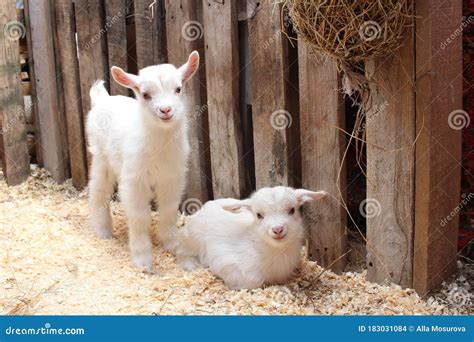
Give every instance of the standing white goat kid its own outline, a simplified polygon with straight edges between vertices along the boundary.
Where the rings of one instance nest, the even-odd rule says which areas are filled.
[[[134,91],[135,99],[123,96],[110,96],[103,85],[103,81],[95,82],[90,91],[92,108],[88,115],[86,127],[89,149],[93,157],[91,166],[89,188],[90,194],[91,226],[100,237],[109,239],[112,235],[112,221],[108,204],[117,181],[129,228],[129,240],[132,258],[136,266],[150,269],[153,263],[152,246],[149,230],[151,223],[151,215],[150,200],[154,198],[158,201],[160,219],[159,236],[165,250],[173,250],[173,236],[177,218],[177,211],[185,185],[188,157],[190,148],[187,135],[187,117],[189,111],[183,92],[183,84],[193,76],[199,65],[199,53],[193,50],[185,64],[178,68],[170,64],[164,64],[143,68],[138,75],[128,74],[118,67],[112,67],[111,73],[116,82]]]
[[[315,192],[303,189],[293,189],[288,187],[278,186],[279,187],[261,189],[245,200],[223,199],[208,202],[196,213],[186,218],[186,223],[177,236],[179,242],[176,251],[177,261],[185,270],[191,270],[201,264],[220,277],[230,288],[255,288],[267,284],[282,283],[288,279],[300,262],[304,232],[301,215],[299,209],[304,203],[324,197],[327,193],[323,191]]]

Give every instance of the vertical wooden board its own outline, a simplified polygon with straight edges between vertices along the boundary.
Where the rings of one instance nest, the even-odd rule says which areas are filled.
[[[91,109],[89,92],[92,85],[96,80],[100,79],[105,80],[108,73],[107,56],[105,37],[105,27],[101,20],[102,10],[102,2],[99,0],[76,0],[74,3],[79,55],[79,69],[82,100],[83,119],[85,120],[90,109]]]
[[[135,0],[134,3],[136,39],[137,63],[138,70],[148,66],[164,63],[166,62],[166,27],[164,17],[164,0]]]
[[[126,27],[126,5],[127,0],[119,0],[115,1],[105,1],[106,11],[107,43],[108,51],[108,63],[110,67],[114,66],[118,66],[127,71],[127,50]],[[110,81],[110,93],[113,95],[121,95],[128,96],[128,91],[126,87],[121,86],[111,78]]]
[[[468,114],[462,111],[462,35],[453,35],[461,26],[462,7],[460,1],[427,0],[417,2],[416,33],[416,125],[420,135],[416,147],[416,175],[415,234],[413,286],[420,294],[424,294],[436,288],[456,270],[457,245],[459,222],[458,214],[461,203],[460,192],[462,129],[465,125]]]
[[[56,68],[56,63],[54,51],[52,19],[51,12],[51,5],[49,0],[29,1],[29,13],[31,28],[31,32],[33,55],[33,61],[35,68],[35,79],[37,110],[41,134],[41,138],[40,143],[42,147],[42,153],[45,168],[50,171],[52,176],[56,181],[61,182],[67,178],[68,163],[66,158],[68,154],[63,150],[68,147],[63,145],[63,138],[61,130],[61,118]]]
[[[31,28],[29,12],[29,0],[24,0],[24,11],[26,27],[26,34],[28,53],[28,70],[30,78],[31,94],[32,101],[30,110],[31,110],[33,116],[34,134],[35,143],[36,161],[40,167],[44,165],[43,161],[41,145],[39,142],[41,138],[41,134],[38,115],[37,111],[37,107],[36,98],[37,100],[35,82],[33,81],[35,78],[33,58],[33,51],[31,37]]]
[[[80,189],[87,185],[87,170],[86,149],[84,135],[84,128],[82,115],[81,96],[81,91],[79,81],[79,68],[77,54],[77,49],[75,36],[74,15],[73,2],[70,0],[59,0],[55,2],[58,42],[60,47],[59,52],[60,61],[63,84],[64,97],[69,100],[65,102],[65,112],[67,119],[67,129],[71,169],[72,181],[75,187]]]
[[[245,184],[245,192],[242,197],[248,197],[255,188],[255,169],[253,137],[252,115],[251,110],[251,90],[250,81],[251,81],[250,72],[248,20],[238,22],[239,34],[239,79],[240,115],[242,131]],[[247,1],[243,0],[240,0],[238,4],[245,3],[245,9]]]
[[[52,38],[53,40],[54,58],[55,62],[56,84],[56,90],[58,101],[58,121],[61,138],[61,142],[63,151],[63,160],[65,171],[65,178],[70,178],[71,176],[70,164],[69,147],[67,131],[66,112],[66,100],[64,96],[63,85],[63,77],[67,76],[61,73],[60,57],[59,53],[60,47],[58,39],[59,32],[57,28],[56,17],[55,10],[56,12],[55,1],[50,1],[51,17],[51,22],[53,34]]]
[[[203,104],[202,99],[202,93],[200,75],[196,74],[187,84],[184,88],[191,108],[193,109],[189,114],[188,118],[189,126],[189,138],[192,151],[189,162],[188,184],[186,194],[186,198],[196,198],[205,202],[208,198],[208,185],[211,186],[211,177],[206,171],[209,167],[209,147],[206,142],[207,128],[207,115],[205,115],[207,104]],[[203,27],[201,22],[197,21],[196,8],[196,2],[191,0],[181,0],[175,1],[165,0],[166,22],[166,38],[167,44],[168,62],[179,67],[186,62],[190,53],[194,50],[199,50],[201,58],[201,68],[204,55],[203,52]]]
[[[215,94],[208,99],[209,131],[212,137],[210,141],[212,174],[213,174],[213,190],[215,198],[230,197],[239,198],[243,195],[245,182],[243,166],[242,137],[240,122],[239,101],[239,58],[238,54],[236,2],[215,3],[204,0],[204,19],[206,51],[206,71],[207,89],[210,94]]]
[[[331,269],[339,273],[344,270],[346,260],[343,256],[346,252],[347,239],[346,230],[347,213],[335,198],[340,198],[339,188],[345,203],[345,172],[341,173],[338,190],[338,175],[341,167],[343,171],[343,154],[345,149],[344,138],[341,132],[333,126],[344,127],[344,103],[342,95],[339,90],[341,85],[340,78],[335,61],[326,57],[314,55],[307,44],[299,40],[298,45],[299,73],[301,145],[302,157],[302,187],[313,190],[325,190],[331,195],[315,203],[309,205],[305,213],[306,218],[309,222],[310,247],[309,252],[311,258],[318,261],[321,266],[326,267],[332,264]]]
[[[21,93],[20,66],[18,34],[23,35],[25,31],[24,25],[17,21],[14,2],[8,1],[0,1],[0,71],[0,117],[2,121],[2,135],[3,155],[1,156],[3,165],[3,172],[9,185],[15,185],[19,184],[25,180],[29,173],[29,159],[25,116],[25,112],[23,106],[23,99]]]
[[[379,282],[390,281],[405,287],[412,287],[413,240],[414,220],[414,186],[415,176],[414,157],[415,125],[414,82],[414,31],[407,27],[406,37],[401,48],[395,51],[393,55],[374,63],[368,63],[366,67],[372,79],[371,87],[372,107],[368,110],[366,119],[367,151],[367,198],[363,212],[367,220],[367,277],[369,281]]]
[[[280,185],[292,185],[292,180],[290,176],[290,163],[288,159],[288,129],[291,125],[292,117],[297,113],[289,113],[286,95],[286,85],[285,81],[288,72],[287,41],[281,31],[280,18],[281,4],[274,4],[269,1],[261,1],[260,9],[249,21],[249,35],[252,87],[252,108],[254,135],[256,187]]]

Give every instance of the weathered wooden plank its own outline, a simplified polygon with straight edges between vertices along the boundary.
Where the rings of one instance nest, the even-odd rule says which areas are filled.
[[[29,159],[25,115],[21,90],[19,48],[18,40],[25,32],[24,25],[17,21],[15,6],[14,2],[8,1],[0,1],[0,8],[0,45],[0,116],[2,123],[2,156],[3,172],[9,185],[15,185],[19,184],[25,180],[29,173]]]
[[[35,127],[35,139],[36,161],[39,166],[44,166],[42,154],[41,144],[39,142],[41,138],[41,134],[38,116],[37,112],[36,93],[36,85],[34,81],[35,79],[33,56],[33,50],[31,38],[31,28],[29,10],[29,0],[24,0],[24,10],[26,31],[26,35],[28,51],[28,70],[30,79],[31,91],[32,102],[31,103],[31,110],[33,117],[33,124]]]
[[[58,33],[59,53],[64,94],[65,98],[69,100],[65,104],[65,112],[67,119],[67,129],[69,148],[72,180],[75,187],[80,189],[87,185],[87,164],[81,101],[81,91],[79,81],[79,69],[75,34],[74,13],[73,2],[70,0],[59,0],[55,2],[57,31]]]
[[[30,19],[33,56],[33,61],[35,68],[35,78],[37,111],[41,133],[40,140],[44,164],[45,168],[50,171],[52,176],[56,181],[61,182],[67,178],[68,174],[68,167],[67,154],[64,149],[68,147],[63,145],[63,139],[61,129],[61,117],[58,89],[55,54],[54,55],[53,31],[50,0],[29,1],[29,15]]]
[[[462,7],[460,1],[425,0],[417,2],[416,33],[416,93],[417,131],[421,132],[416,147],[416,183],[414,269],[413,274],[413,286],[419,293],[424,294],[440,285],[443,280],[456,271],[457,246],[460,198],[461,151],[462,129],[467,121],[468,114],[462,111],[462,34],[453,34],[461,28]]]
[[[343,155],[345,148],[344,139],[341,132],[334,127],[344,127],[344,103],[342,95],[339,90],[341,86],[340,78],[335,61],[324,57],[312,54],[307,44],[299,40],[298,45],[300,104],[300,119],[302,162],[302,187],[313,190],[323,190],[340,199],[339,188],[345,203],[345,172],[341,174],[338,187],[338,176],[340,168],[345,169],[343,165]],[[346,230],[347,214],[341,205],[333,197],[329,197],[312,204],[305,210],[310,234],[310,257],[324,267],[331,265],[333,271],[341,273],[344,269],[346,260],[343,256],[346,252],[347,239]]]
[[[249,20],[249,33],[252,86],[252,108],[254,135],[256,187],[270,186],[282,184],[287,185],[292,185],[292,180],[290,176],[290,163],[288,159],[288,135],[294,113],[289,113],[286,92],[286,81],[288,72],[287,41],[280,29],[281,4],[274,4],[268,1],[262,1],[260,10]]]
[[[239,21],[238,25],[239,55],[239,87],[240,109],[240,115],[242,131],[244,162],[245,186],[245,192],[242,197],[248,197],[255,188],[255,166],[253,146],[253,130],[252,123],[251,100],[251,76],[250,69],[248,21],[246,16],[242,16],[244,20],[239,17],[242,14],[247,13],[248,4],[247,0],[238,0],[238,17]]]
[[[205,171],[209,169],[210,162],[208,150],[209,146],[206,140],[207,130],[207,106],[202,101],[201,74],[196,74],[187,84],[184,89],[193,110],[189,115],[189,138],[192,149],[189,164],[188,185],[186,193],[186,198],[196,198],[202,201],[206,201],[209,196],[207,188],[212,184],[210,175]],[[189,55],[194,49],[200,51],[201,61],[200,69],[203,66],[203,36],[202,23],[197,21],[196,2],[189,0],[183,0],[175,1],[165,0],[166,22],[166,37],[168,53],[168,62],[173,64],[179,66],[186,62]],[[190,27],[195,28],[197,31],[190,31]]]
[[[367,65],[367,69],[374,81],[371,85],[372,108],[368,111],[365,124],[367,137],[367,199],[364,213],[367,219],[367,277],[369,281],[380,282],[389,281],[411,288],[412,280],[414,214],[414,189],[415,173],[413,144],[415,140],[414,72],[414,31],[408,27],[406,37],[401,48],[388,58]]]
[[[214,2],[207,6],[208,1],[204,0],[204,19],[206,51],[206,71],[207,89],[210,94],[215,94],[208,99],[209,131],[212,137],[210,144],[212,158],[211,162],[213,178],[213,190],[215,198],[230,197],[239,198],[243,195],[245,185],[242,148],[242,136],[240,123],[239,100],[239,58],[238,53],[236,3],[232,2],[218,3]]]
[[[164,6],[164,0],[134,0],[136,40],[137,62],[138,70],[147,66],[165,63],[167,59],[166,54],[166,40]]]
[[[126,12],[127,0],[119,0],[115,1],[105,1],[107,36],[108,58],[108,63],[110,67],[114,66],[118,66],[126,70],[127,70],[127,50],[126,27]],[[110,93],[113,95],[121,95],[128,96],[128,90],[111,79],[110,82]]]
[[[86,120],[87,114],[91,107],[89,93],[90,88],[97,79],[107,79],[108,72],[107,53],[105,35],[105,23],[101,19],[103,11],[101,0],[75,0],[75,14],[79,56],[79,67],[82,101],[83,119]]]
[[[61,137],[61,142],[63,149],[63,160],[65,171],[65,178],[71,178],[71,172],[69,150],[69,146],[67,130],[66,113],[66,101],[63,89],[63,77],[66,76],[61,73],[60,57],[59,52],[60,46],[58,40],[58,36],[60,33],[57,28],[55,10],[56,12],[55,1],[50,1],[51,17],[51,22],[53,34],[52,38],[53,42],[55,66],[56,80],[56,90],[58,101],[58,108],[59,130]]]

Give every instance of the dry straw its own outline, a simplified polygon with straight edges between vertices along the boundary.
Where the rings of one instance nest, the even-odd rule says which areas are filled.
[[[339,68],[343,73],[344,80],[343,84],[345,93],[352,95],[353,91],[366,91],[367,85],[364,69],[364,62],[368,60],[383,57],[393,52],[403,44],[404,33],[409,17],[409,0],[358,0],[354,1],[344,0],[285,0],[285,6],[288,10],[291,21],[299,39],[309,44],[313,52],[335,58]]]

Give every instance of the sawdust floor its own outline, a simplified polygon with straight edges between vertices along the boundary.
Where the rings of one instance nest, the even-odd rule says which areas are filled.
[[[464,305],[451,305],[432,298],[423,301],[413,290],[405,290],[393,285],[382,286],[364,281],[365,274],[352,272],[337,276],[329,271],[318,277],[323,269],[312,262],[304,262],[296,277],[285,286],[270,286],[263,289],[234,291],[227,289],[221,281],[205,270],[199,270],[189,273],[184,272],[177,267],[173,256],[165,253],[155,244],[155,271],[151,274],[142,272],[131,267],[127,241],[125,220],[119,203],[112,204],[116,238],[109,240],[99,240],[87,227],[87,191],[79,192],[74,189],[69,181],[62,185],[55,184],[44,170],[35,169],[28,181],[17,187],[8,187],[0,173],[0,314],[234,314],[442,314],[465,313]],[[154,216],[155,226],[158,218]]]

